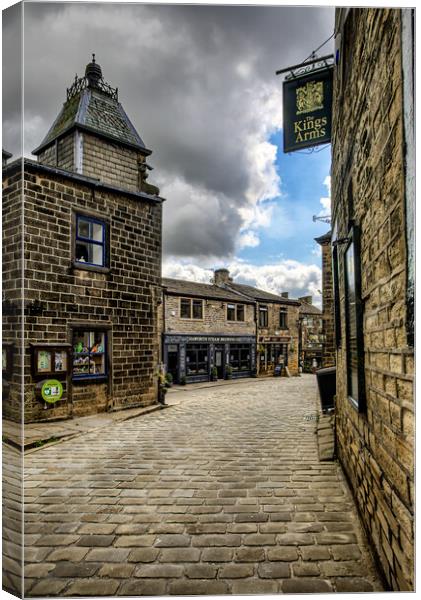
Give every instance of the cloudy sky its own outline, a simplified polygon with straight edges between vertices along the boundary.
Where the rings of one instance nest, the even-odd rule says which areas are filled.
[[[291,296],[313,294],[315,302],[320,302],[321,276],[320,250],[313,238],[326,232],[328,225],[312,221],[312,216],[329,210],[330,146],[320,146],[317,152],[282,154],[282,80],[274,71],[301,61],[333,34],[334,9],[324,7],[177,5],[28,2],[24,4],[24,153],[28,156],[41,141],[59,111],[76,72],[81,76],[94,51],[105,80],[119,89],[119,99],[152,154],[149,161],[154,168],[150,181],[158,185],[166,201],[164,208],[163,275],[208,282],[214,268],[227,266],[236,281],[250,283],[274,292],[289,291]],[[12,11],[3,15],[3,147],[18,155],[20,120],[16,99],[19,77],[16,58],[19,54],[18,20]],[[333,50],[332,40],[320,50],[320,56]]]

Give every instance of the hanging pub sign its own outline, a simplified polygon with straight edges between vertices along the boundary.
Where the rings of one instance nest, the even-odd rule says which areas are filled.
[[[287,153],[331,142],[333,68],[329,67],[319,70],[285,80],[283,84],[283,120],[284,142],[284,153]]]

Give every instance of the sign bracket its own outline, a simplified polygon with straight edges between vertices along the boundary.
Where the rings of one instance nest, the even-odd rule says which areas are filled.
[[[276,75],[281,75],[286,73],[290,73],[284,78],[287,80],[295,79],[306,74],[319,71],[334,65],[334,55],[331,54],[320,57],[316,57],[316,53],[312,53],[310,59],[298,64],[287,67],[276,71]]]

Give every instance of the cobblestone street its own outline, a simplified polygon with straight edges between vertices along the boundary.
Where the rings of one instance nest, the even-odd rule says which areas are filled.
[[[338,463],[318,461],[315,416],[319,408],[314,375],[299,378],[256,380],[235,385],[169,392],[170,408],[116,424],[49,447],[40,448],[25,456],[26,595],[34,596],[239,594],[382,591],[367,551],[354,507]]]

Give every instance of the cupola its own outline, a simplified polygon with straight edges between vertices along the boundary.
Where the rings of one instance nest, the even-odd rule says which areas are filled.
[[[139,191],[154,195],[159,193],[158,188],[146,182],[149,167],[145,158],[151,154],[126,113],[118,98],[118,90],[104,80],[101,67],[93,54],[92,59],[86,66],[83,78],[76,75],[72,84],[67,90],[67,97],[59,114],[41,143],[32,153],[38,156],[39,162],[81,174],[121,188]]]

